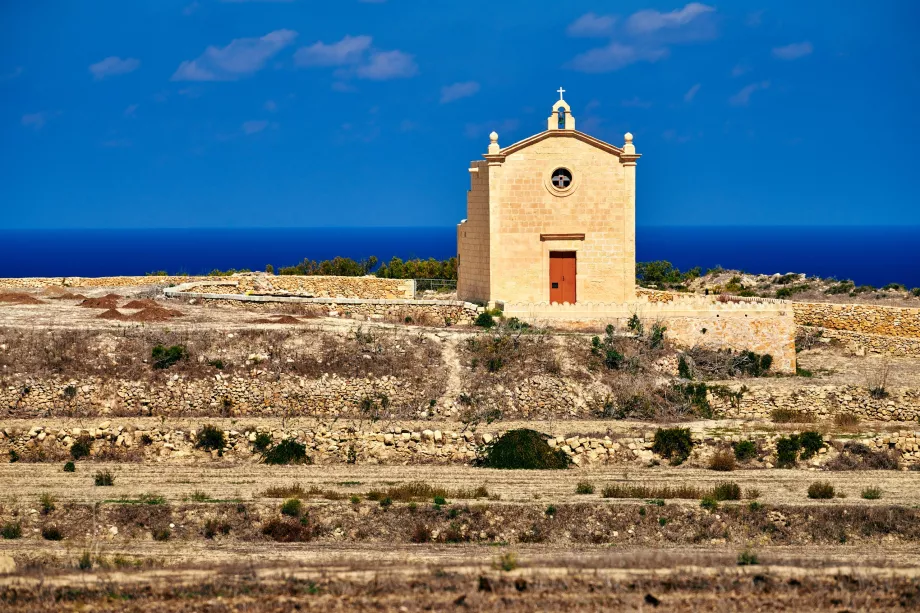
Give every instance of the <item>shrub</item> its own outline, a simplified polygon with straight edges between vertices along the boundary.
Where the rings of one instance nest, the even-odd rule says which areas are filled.
[[[528,429],[517,429],[505,433],[484,449],[478,464],[483,467],[505,469],[535,469],[539,470],[554,469],[566,469],[571,461],[562,450],[551,448],[547,442],[547,436],[534,430]]]
[[[379,505],[383,508],[386,509],[391,506],[392,506],[393,502],[391,498],[387,497],[379,501]],[[436,504],[438,504],[437,501]]]
[[[208,364],[216,369],[221,370],[225,369],[225,363],[220,359],[209,360]]]
[[[755,500],[760,497],[761,493],[759,489],[755,488],[749,488],[746,494],[746,498],[753,500]]]
[[[799,435],[799,442],[802,448],[800,458],[804,460],[813,457],[825,445],[821,434],[815,431],[805,431]]]
[[[153,539],[161,542],[168,541],[171,536],[171,530],[167,527],[156,527],[151,530],[151,534]]]
[[[735,469],[735,456],[731,451],[725,450],[719,450],[710,457],[709,468],[716,471],[731,471]]]
[[[815,421],[814,416],[809,413],[791,409],[784,409],[781,408],[771,411],[771,420],[777,423],[810,423]]]
[[[658,349],[664,344],[664,336],[667,329],[664,325],[659,322],[653,324],[648,341],[651,349]]]
[[[433,503],[436,505],[445,505],[446,501],[445,497],[440,495],[437,495],[433,497]]]
[[[737,562],[739,566],[754,565],[759,564],[758,558],[756,554],[752,552],[748,551],[744,551],[739,553]]]
[[[689,457],[693,444],[690,434],[690,430],[686,428],[673,428],[665,429],[659,428],[655,433],[652,451],[657,454],[667,459],[669,459],[672,465],[678,465],[682,463]]]
[[[183,359],[187,358],[188,354],[186,348],[182,345],[175,345],[168,347],[161,345],[156,345],[151,352],[152,364],[155,369],[166,369]]]
[[[99,471],[95,474],[94,478],[94,482],[96,486],[114,486],[114,476],[112,472],[108,470],[103,471]]]
[[[71,461],[67,461],[69,462],[66,462],[63,468],[64,472],[75,472],[75,466],[73,462]]]
[[[10,449],[8,453],[9,457],[9,461],[10,463],[14,463],[18,461],[20,457],[17,451],[13,449]]]
[[[856,415],[852,413],[840,413],[835,415],[834,420],[835,425],[841,428],[852,429],[858,426],[860,422],[860,418]]]
[[[692,371],[685,356],[681,354],[678,359],[678,374],[679,378],[691,380],[693,379]]]
[[[56,509],[56,502],[55,497],[48,493],[43,493],[40,497],[39,501],[40,503],[41,513],[44,515],[48,515]]]
[[[706,497],[701,500],[700,505],[703,508],[709,510],[714,510],[718,508],[718,502],[714,499],[710,497]]]
[[[81,436],[78,440],[73,443],[70,450],[71,456],[74,460],[78,460],[82,458],[90,456],[91,446],[91,440],[85,436]]]
[[[705,492],[694,486],[689,485],[671,486],[664,485],[654,486],[635,484],[609,484],[602,489],[602,497],[607,498],[644,498],[657,505],[659,500],[663,506],[663,499],[699,499],[703,497]]]
[[[557,511],[557,509],[554,505],[550,505],[546,507],[545,511],[545,515],[549,516],[550,517],[554,517]]]
[[[45,540],[54,541],[59,541],[63,539],[63,535],[59,528],[51,523],[51,525],[42,526],[41,532],[42,536]]]
[[[310,524],[288,518],[284,519],[273,518],[264,524],[262,528],[262,534],[277,542],[301,542],[311,540],[313,533]]]
[[[809,486],[807,494],[809,499],[833,499],[835,491],[833,485],[828,482],[814,482]]]
[[[585,495],[594,494],[595,488],[593,484],[589,482],[579,482],[576,487],[576,494]]]
[[[4,539],[11,540],[21,538],[22,534],[21,526],[19,523],[9,522],[0,527],[0,535]]]
[[[760,377],[767,373],[772,365],[773,359],[770,354],[761,355],[751,351],[743,351],[733,358],[732,363],[733,370],[743,375],[747,375],[753,377]]]
[[[507,572],[515,570],[518,566],[517,556],[512,552],[506,552],[500,556],[495,565],[501,570]]]
[[[271,465],[304,464],[312,464],[312,459],[306,453],[306,446],[293,439],[285,439],[273,446],[264,454],[263,458],[265,463]]]
[[[876,500],[881,498],[882,494],[882,490],[877,487],[870,487],[864,489],[861,493],[861,498],[869,500]]]
[[[269,447],[272,443],[272,436],[268,433],[264,432],[256,433],[255,441],[253,442],[253,446],[256,451],[260,453],[264,453]]]
[[[197,431],[195,447],[207,451],[217,450],[220,454],[226,445],[226,439],[223,430],[211,424],[206,424]]]
[[[746,440],[736,442],[732,445],[735,457],[738,461],[743,462],[753,459],[757,456],[757,448],[754,442]]]
[[[478,315],[473,325],[487,329],[491,329],[495,325],[495,321],[492,315],[488,312],[483,312]]]
[[[284,501],[281,506],[280,511],[283,515],[294,517],[299,517],[302,509],[302,504],[299,498],[291,498]]]
[[[411,542],[416,543],[429,543],[432,539],[432,530],[426,524],[417,524],[414,529],[411,537],[410,538]]]
[[[897,470],[899,466],[898,459],[896,452],[884,451],[874,451],[864,444],[849,440],[843,447],[841,453],[827,463],[825,467],[830,470]]]
[[[90,570],[93,564],[91,556],[89,552],[85,551],[81,556],[78,561],[78,568],[81,570]]]
[[[737,483],[731,482],[722,482],[715,486],[712,493],[712,498],[718,501],[735,500],[741,500],[741,488]]]
[[[801,446],[797,435],[792,435],[788,437],[783,437],[778,440],[776,444],[777,458],[777,466],[781,468],[789,468],[795,466]]]

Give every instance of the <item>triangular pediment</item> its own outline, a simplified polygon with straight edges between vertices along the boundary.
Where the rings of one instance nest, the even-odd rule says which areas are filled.
[[[542,132],[501,149],[498,155],[502,157],[512,154],[549,138],[574,138],[578,140],[619,157],[624,155],[623,149],[600,140],[577,130],[567,130],[555,129]],[[487,155],[487,158],[492,157]]]

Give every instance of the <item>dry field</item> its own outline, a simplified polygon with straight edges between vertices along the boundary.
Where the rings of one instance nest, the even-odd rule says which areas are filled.
[[[120,463],[82,459],[71,473],[62,471],[62,462],[0,463],[0,609],[12,611],[274,611],[613,610],[636,611],[875,611],[920,610],[920,472],[904,470],[828,471],[809,469],[738,469],[728,472],[656,463],[597,466],[556,471],[504,471],[464,465],[406,465],[344,464],[268,466],[252,458],[217,458],[200,452],[174,461],[157,458]],[[83,299],[32,292],[0,303],[0,363],[6,369],[22,366],[24,357],[9,354],[8,346],[42,346],[42,338],[91,332],[141,339],[180,335],[203,344],[212,335],[238,334],[247,340],[245,354],[276,332],[303,337],[298,356],[333,356],[321,334],[345,336],[359,326],[417,336],[409,361],[440,360],[448,367],[439,384],[455,389],[462,356],[445,344],[431,348],[425,340],[466,332],[344,321],[302,311],[156,302],[183,314],[160,322],[99,318],[103,310],[78,306]],[[826,348],[801,354],[800,366],[816,371],[808,384],[863,384],[873,371],[886,366],[891,386],[916,387],[920,381],[920,361],[847,356]],[[655,422],[559,419],[482,424],[482,432],[526,426],[546,433],[607,433],[613,437],[656,429]],[[797,425],[731,420],[682,423],[695,432],[791,432]],[[136,417],[138,427],[196,428],[203,418]],[[704,506],[700,500],[726,481],[738,485],[741,497]],[[38,420],[52,429],[95,426],[98,416],[83,419],[57,417]],[[156,290],[122,290],[116,305],[126,317],[143,310],[122,308],[128,300],[156,298]],[[916,424],[862,423],[854,434],[916,428]],[[809,499],[807,491],[816,480],[830,482],[836,495],[827,499]],[[400,425],[460,431],[464,424],[441,419]],[[0,416],[0,429],[29,430],[32,420]],[[55,362],[65,375],[87,367],[72,356]],[[263,416],[239,421],[275,429],[283,416]],[[146,368],[125,362],[107,366],[112,372]],[[112,485],[96,485],[97,474],[110,472]],[[625,487],[636,488],[634,497],[612,497]],[[274,315],[292,317],[287,323],[263,323]],[[37,360],[30,368],[37,378],[46,372]],[[797,378],[781,378],[775,385],[796,386]],[[109,290],[82,291],[88,297],[104,297]],[[878,490],[878,497],[863,498],[866,490]]]

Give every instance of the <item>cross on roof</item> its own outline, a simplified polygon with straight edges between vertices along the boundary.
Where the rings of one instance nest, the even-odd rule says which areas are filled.
[[[556,91],[560,94],[560,101],[563,100],[563,92],[564,94],[566,90],[564,90],[561,86],[559,90]]]

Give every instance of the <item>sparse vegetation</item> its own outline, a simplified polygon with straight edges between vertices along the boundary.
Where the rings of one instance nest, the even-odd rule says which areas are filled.
[[[42,527],[41,532],[42,537],[46,540],[53,541],[59,541],[63,539],[63,534],[59,528],[55,525],[51,524]]]
[[[153,368],[158,369],[167,369],[171,366],[188,357],[188,353],[184,345],[173,345],[168,347],[163,345],[155,345],[151,351],[151,357]]]
[[[705,491],[693,486],[686,485],[674,486],[653,486],[629,483],[625,484],[616,483],[604,486],[601,494],[603,498],[614,498],[666,499],[699,499],[706,495]]]
[[[207,451],[217,451],[220,456],[226,444],[226,438],[223,430],[211,424],[205,424],[197,431],[196,438],[195,447]]]
[[[741,499],[741,488],[737,483],[731,482],[723,482],[716,485],[713,489],[712,494],[712,498],[718,501],[733,501]]]
[[[595,488],[593,484],[589,482],[579,482],[576,486],[576,494],[583,495],[587,495],[594,494]]]
[[[843,445],[838,455],[825,464],[825,468],[835,471],[854,470],[899,470],[899,465],[897,451],[881,450],[873,450],[866,445],[855,441],[848,441]]]
[[[882,498],[882,490],[877,487],[869,487],[862,490],[861,495],[862,498],[868,500],[876,500]]]
[[[292,517],[300,517],[302,509],[302,504],[300,498],[291,498],[284,501],[280,508],[280,512],[284,515]]]
[[[732,447],[735,457],[740,462],[745,462],[753,459],[757,457],[758,452],[756,444],[749,440],[744,440],[733,443]]]
[[[21,524],[17,522],[7,522],[0,529],[0,535],[4,539],[11,540],[21,538],[22,532]]]
[[[710,457],[709,468],[716,471],[733,471],[735,468],[735,456],[733,452],[729,450],[719,450]]]
[[[40,510],[42,515],[48,515],[53,512],[56,508],[56,498],[49,493],[42,493],[39,499]]]
[[[75,461],[91,455],[91,439],[87,436],[81,436],[71,445],[70,452],[71,456]]]
[[[756,565],[759,564],[758,556],[754,553],[750,551],[746,550],[738,554],[737,564],[740,566]]]
[[[293,439],[288,438],[273,446],[263,455],[263,459],[264,463],[272,465],[303,464],[312,464],[312,459],[306,453],[306,446]]]

